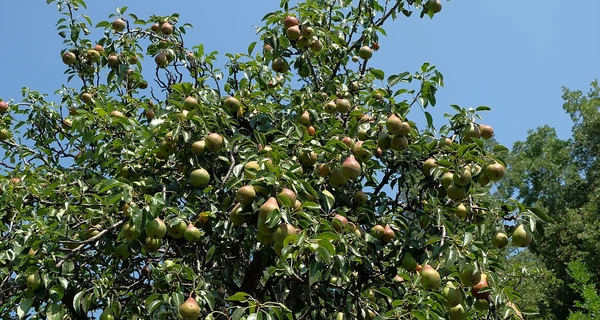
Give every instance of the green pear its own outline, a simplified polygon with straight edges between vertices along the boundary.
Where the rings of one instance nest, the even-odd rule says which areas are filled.
[[[421,282],[424,288],[425,288],[429,290],[435,290],[439,287],[441,283],[441,279],[439,273],[434,268],[429,265],[426,265],[422,268],[421,273]]]
[[[466,264],[463,268],[459,273],[459,277],[461,281],[462,284],[466,286],[472,286],[478,283],[481,279],[481,272],[479,271],[475,271],[475,267],[474,266],[470,264]]]
[[[463,302],[463,297],[459,289],[457,289],[455,285],[451,282],[447,282],[445,286],[442,290],[442,295],[445,299],[445,305],[449,307],[452,307],[459,304]]]
[[[408,271],[414,271],[417,265],[417,262],[410,252],[405,252],[407,253],[404,253],[402,261],[402,267]]]
[[[527,247],[532,241],[532,236],[531,232],[528,227],[522,224],[520,224],[514,231],[512,235],[512,244],[518,247]]]
[[[42,284],[41,278],[38,272],[34,272],[36,273],[33,273],[26,278],[26,286],[32,290],[33,291],[37,290]]]
[[[145,229],[146,235],[150,237],[159,239],[162,238],[166,235],[167,230],[166,226],[163,221],[159,218],[157,216],[157,218],[151,221],[146,225]]]
[[[195,299],[191,297],[189,297],[179,308],[179,312],[180,314],[184,320],[196,320],[199,318],[201,310]]]
[[[202,232],[192,224],[190,222],[184,232],[184,237],[187,241],[192,242],[196,242],[201,238],[202,234]]]
[[[204,168],[200,168],[195,170],[191,172],[190,177],[190,181],[193,186],[198,188],[199,187],[205,186],[209,183],[210,179],[210,174]]]

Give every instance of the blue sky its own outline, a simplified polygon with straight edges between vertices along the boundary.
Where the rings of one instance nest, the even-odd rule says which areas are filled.
[[[435,64],[444,75],[446,87],[437,93],[438,104],[432,111],[436,128],[445,123],[442,114],[453,112],[449,105],[472,106],[487,105],[494,109],[484,115],[484,122],[495,127],[497,141],[510,147],[514,141],[525,139],[527,130],[546,124],[556,128],[561,138],[570,137],[571,121],[562,109],[561,86],[587,91],[589,83],[599,76],[600,68],[600,20],[596,17],[600,9],[600,1],[586,1],[585,8],[557,0],[537,1],[510,1],[456,0],[444,3],[443,11],[433,19],[420,19],[416,16],[391,21],[385,26],[388,36],[381,39],[381,50],[376,53],[370,65],[384,70],[388,75],[405,71],[415,71],[425,60]],[[2,99],[19,98],[22,85],[48,94],[54,92],[66,79],[59,53],[64,46],[53,25],[60,18],[54,5],[46,6],[43,1],[3,1],[0,5],[5,33],[2,35],[0,93]],[[143,18],[153,14],[181,13],[181,21],[193,24],[186,41],[189,47],[203,42],[206,51],[233,52],[245,52],[249,43],[257,40],[253,25],[262,25],[260,20],[266,12],[278,10],[280,0],[244,1],[125,1],[105,0],[101,1],[88,1],[88,12],[94,23],[104,19],[119,6],[128,5],[129,11]],[[423,123],[424,116],[414,113],[415,121]]]

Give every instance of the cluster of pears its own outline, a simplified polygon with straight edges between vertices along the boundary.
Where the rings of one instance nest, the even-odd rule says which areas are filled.
[[[3,141],[8,139],[10,135],[9,131],[7,129],[3,128],[1,129],[0,130],[0,141]],[[8,111],[9,107],[8,103],[5,101],[0,101],[0,115],[2,115],[6,113]]]
[[[523,224],[519,224],[514,230],[511,236],[512,244],[517,247],[528,247],[531,243],[533,239],[532,233],[529,228],[529,227]],[[491,242],[494,247],[501,249],[507,246],[509,240],[507,234],[501,231],[497,231],[492,237]]]
[[[323,47],[323,43],[316,37],[314,28],[310,26],[306,25],[301,25],[299,20],[293,16],[287,16],[283,21],[285,33],[288,38],[297,48],[301,50],[305,50],[309,48],[314,52],[320,51]]]
[[[298,123],[299,123],[306,127],[307,131],[307,132],[310,136],[314,136],[316,132],[316,130],[312,124],[311,123],[311,119],[310,114],[309,112],[305,110],[302,114],[299,115],[298,119]]]
[[[222,136],[217,133],[209,133],[204,140],[195,141],[191,146],[191,151],[195,154],[199,156],[204,155],[207,150],[216,153],[222,149],[224,145],[224,140]],[[209,183],[211,178],[209,173],[206,169],[202,168],[194,169],[190,174],[190,182],[194,187],[199,188],[205,186]]]
[[[377,144],[380,149],[384,151],[390,149],[398,151],[402,150],[407,149],[409,144],[408,137],[411,131],[411,125],[406,121],[404,121],[394,114],[391,114],[388,118],[385,123],[385,128],[388,130],[379,132],[377,139]]]

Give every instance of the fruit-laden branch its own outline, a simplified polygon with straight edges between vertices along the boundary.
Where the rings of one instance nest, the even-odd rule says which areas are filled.
[[[73,249],[70,250],[69,254],[68,254],[60,261],[56,264],[56,267],[59,268],[69,259],[75,255],[84,248],[87,244],[95,241],[101,238],[103,235],[120,226],[128,220],[128,218],[120,221],[112,225],[98,233],[97,235],[90,238],[86,240],[81,242],[81,244]]]

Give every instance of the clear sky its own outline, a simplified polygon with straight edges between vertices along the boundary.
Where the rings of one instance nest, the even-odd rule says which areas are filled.
[[[446,87],[437,93],[438,105],[432,110],[437,128],[446,121],[441,118],[445,112],[452,113],[451,104],[470,106],[489,105],[493,110],[484,115],[484,122],[494,126],[498,141],[510,147],[514,141],[524,140],[527,130],[546,124],[556,128],[561,138],[570,137],[571,121],[562,109],[561,86],[587,91],[591,81],[600,76],[600,18],[600,1],[588,1],[573,3],[558,0],[524,1],[456,0],[444,3],[443,11],[433,19],[402,16],[384,26],[388,35],[379,41],[382,47],[374,56],[370,65],[384,70],[388,75],[405,71],[416,71],[423,61],[430,61],[444,74]],[[66,79],[59,53],[63,46],[54,26],[59,17],[55,5],[46,6],[44,1],[0,1],[4,34],[0,38],[0,96],[5,100],[20,97],[21,86],[52,94]],[[258,40],[253,25],[262,25],[260,20],[265,13],[279,9],[279,0],[242,1],[238,0],[210,1],[174,0],[166,1],[143,1],[89,0],[87,13],[95,24],[115,11],[115,7],[127,5],[129,11],[144,19],[151,14],[167,15],[176,12],[181,13],[181,21],[192,23],[195,27],[187,32],[187,47],[203,43],[206,51],[233,52],[245,52],[249,43]],[[423,123],[418,117],[412,120]]]

